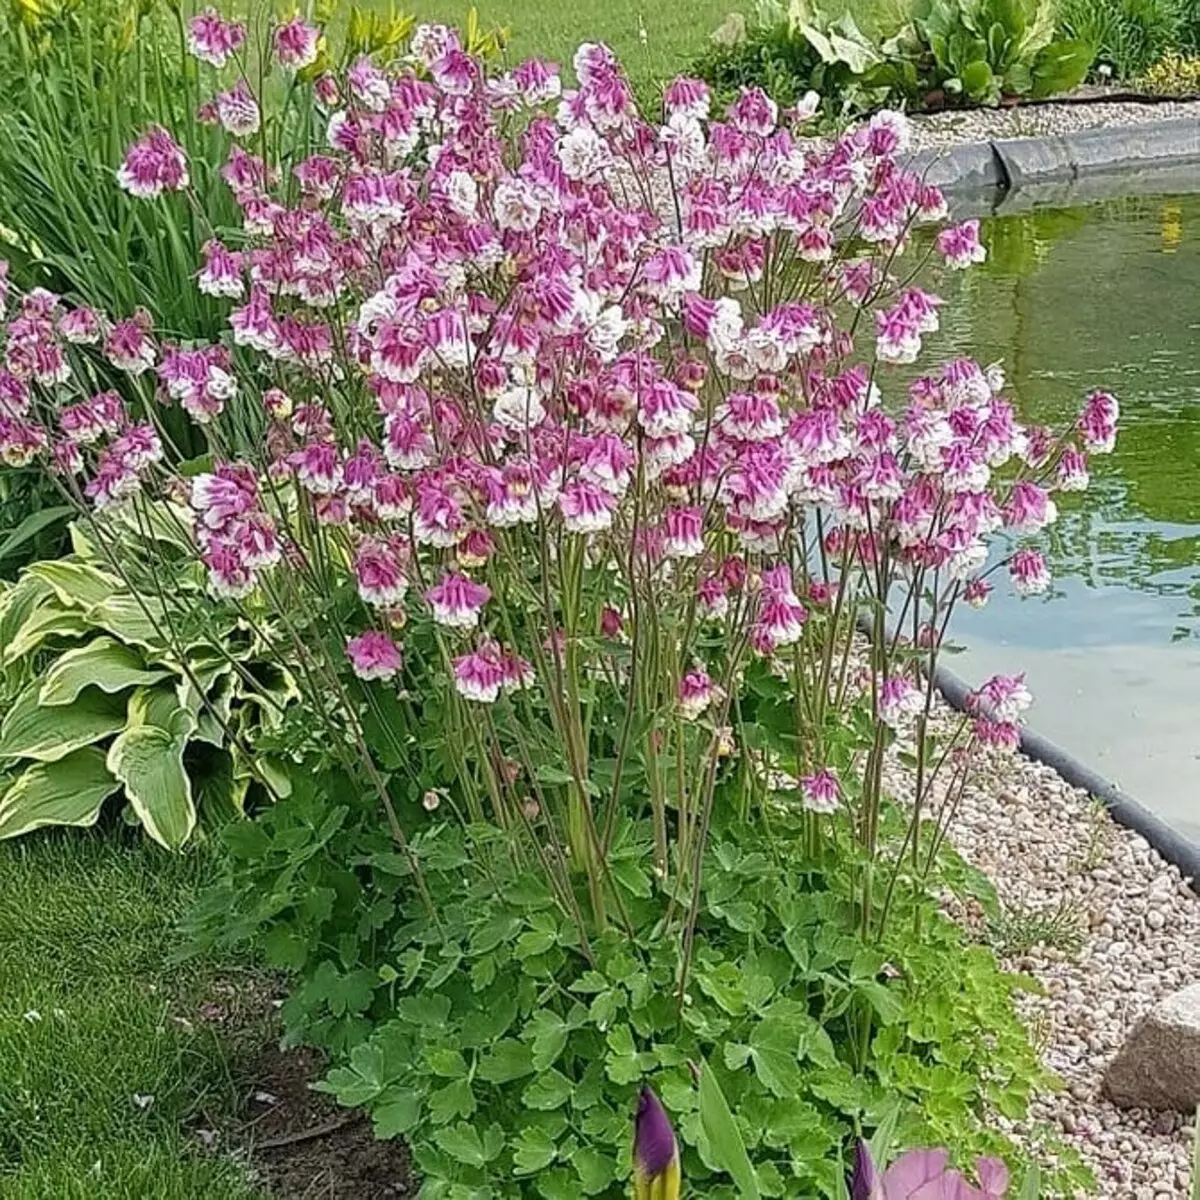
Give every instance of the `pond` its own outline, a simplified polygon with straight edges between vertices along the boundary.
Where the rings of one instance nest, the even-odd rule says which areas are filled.
[[[1014,400],[1027,421],[1058,425],[1070,420],[1087,391],[1101,386],[1120,397],[1121,429],[1115,454],[1093,460],[1092,490],[1060,499],[1061,518],[1052,530],[1051,563],[1056,583],[1048,596],[1023,601],[998,589],[986,609],[956,614],[954,636],[969,649],[949,665],[974,684],[996,671],[1025,670],[1036,701],[1029,723],[1200,842],[1200,270],[1200,195],[1111,200],[1071,209],[1044,209],[983,222],[990,260],[983,268],[937,281],[946,302],[942,331],[931,348],[940,355],[969,354],[983,362],[1003,360]]]

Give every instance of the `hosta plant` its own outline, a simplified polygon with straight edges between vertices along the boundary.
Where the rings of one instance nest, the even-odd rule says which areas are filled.
[[[230,622],[191,641],[170,604],[153,595],[134,595],[131,583],[91,550],[83,532],[76,531],[77,555],[32,565],[0,598],[0,665],[9,693],[0,708],[0,840],[48,825],[92,825],[109,797],[124,799],[130,815],[160,844],[176,850],[193,834],[202,806],[224,814],[244,810],[248,790],[268,772],[275,788],[287,791],[286,779],[266,756],[247,757],[250,738],[281,726],[283,713],[296,694],[287,671],[266,662],[251,632]]]
[[[1030,696],[1018,675],[988,680],[968,718],[944,728],[932,719],[933,675],[956,603],[983,604],[998,580],[1029,596],[1047,591],[1050,572],[1035,539],[1116,438],[1117,400],[1097,391],[1064,429],[1025,428],[999,369],[964,359],[917,365],[940,321],[932,280],[986,256],[974,222],[914,236],[947,215],[942,194],[902,168],[909,129],[891,112],[835,140],[812,139],[812,102],[784,116],[761,90],[747,89],[716,119],[705,84],[685,77],[667,87],[661,119],[640,114],[620,65],[603,45],[580,47],[572,90],[545,61],[497,70],[442,26],[421,26],[396,58],[306,74],[320,59],[320,30],[295,16],[271,24],[268,81],[245,74],[227,49],[244,31],[210,11],[188,28],[230,148],[222,172],[242,219],[209,233],[195,283],[229,310],[219,342],[183,343],[142,315],[95,312],[43,290],[13,292],[0,385],[0,456],[46,469],[103,547],[132,527],[152,577],[169,555],[152,519],[163,505],[183,532],[170,552],[195,585],[148,593],[181,604],[170,649],[183,662],[192,629],[211,647],[231,621],[295,674],[303,722],[255,738],[294,762],[292,795],[231,829],[232,875],[209,913],[210,933],[251,936],[297,979],[284,1011],[290,1036],[321,1043],[335,1056],[327,1086],[412,1144],[428,1197],[622,1195],[631,1172],[626,1117],[643,1074],[659,1072],[663,1102],[679,1111],[684,1169],[715,1198],[731,1195],[727,1169],[712,1156],[689,1064],[707,1062],[726,1095],[765,1191],[790,1198],[837,1191],[841,1148],[897,1105],[903,1136],[976,1152],[1007,1148],[987,1113],[1018,1118],[1042,1077],[993,958],[938,915],[935,894],[970,878],[945,847],[956,806],[979,761],[1015,749]],[[116,178],[145,215],[190,193],[189,157],[165,129],[148,127],[130,147]],[[182,473],[172,466],[160,419],[168,405],[188,415],[210,452]],[[277,95],[311,114],[303,155],[277,157]],[[136,403],[120,404],[91,385],[96,362],[142,383]],[[898,807],[884,788],[888,765],[907,764],[913,802]],[[911,244],[930,247],[925,276],[902,260]],[[205,696],[200,705],[224,729],[229,717]]]
[[[922,84],[927,90],[942,89],[952,100],[957,97],[977,103],[994,104],[1006,95],[1044,97],[1070,90],[1083,81],[1092,62],[1095,47],[1085,42],[1056,36],[1055,7],[1051,0],[918,0],[914,23],[921,43],[932,55],[933,67]]]

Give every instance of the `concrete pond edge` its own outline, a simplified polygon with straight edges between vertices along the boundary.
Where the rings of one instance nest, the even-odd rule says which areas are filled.
[[[1200,163],[1200,119],[1186,118],[1137,125],[1095,128],[1038,137],[990,140],[916,151],[909,166],[948,193],[1016,193],[1032,185],[1071,184],[1090,176],[1124,177]]]

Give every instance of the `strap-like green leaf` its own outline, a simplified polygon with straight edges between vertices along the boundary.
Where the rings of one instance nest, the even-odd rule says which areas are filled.
[[[707,1063],[702,1063],[699,1084],[700,1111],[701,1121],[713,1158],[720,1167],[732,1177],[743,1200],[760,1200],[760,1192],[756,1175],[748,1157],[742,1137],[715,1075]]]

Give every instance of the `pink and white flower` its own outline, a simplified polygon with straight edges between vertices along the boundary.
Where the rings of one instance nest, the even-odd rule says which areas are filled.
[[[438,624],[449,628],[464,629],[473,629],[478,626],[481,613],[491,596],[490,590],[486,585],[477,583],[461,572],[447,572],[438,584],[426,591],[425,598],[431,607],[434,621]]]
[[[879,719],[893,729],[899,729],[911,719],[919,715],[924,710],[924,698],[920,689],[906,675],[891,675],[879,683],[877,709]]]
[[[1043,555],[1037,550],[1030,548],[1023,548],[1016,551],[1009,561],[1009,574],[1016,592],[1022,596],[1030,596],[1042,594],[1048,590],[1051,580],[1050,574]]]
[[[840,784],[836,773],[827,767],[801,778],[800,785],[802,807],[808,811],[825,815],[833,814],[837,811],[840,801]]]
[[[318,55],[319,31],[298,17],[277,27],[274,36],[275,57],[281,66],[298,70],[302,70],[316,62]]]
[[[191,19],[188,24],[187,40],[188,52],[198,59],[218,69],[223,68],[244,43],[246,32],[244,25],[236,22],[226,22],[215,8],[208,7]]]
[[[120,186],[134,196],[143,199],[154,199],[165,191],[177,191],[185,189],[190,184],[186,154],[165,129],[155,126],[146,131],[127,151],[124,162],[117,172],[117,180]]]
[[[692,721],[697,720],[720,695],[720,690],[703,667],[698,665],[683,676],[678,687],[678,700],[680,713],[685,720]]]
[[[346,650],[354,674],[364,681],[392,679],[402,670],[403,661],[400,650],[388,634],[377,630],[369,630],[347,641]]]
[[[984,262],[987,256],[985,248],[979,240],[979,221],[972,219],[944,230],[937,236],[937,248],[944,258],[948,266],[957,269],[963,269]]]

